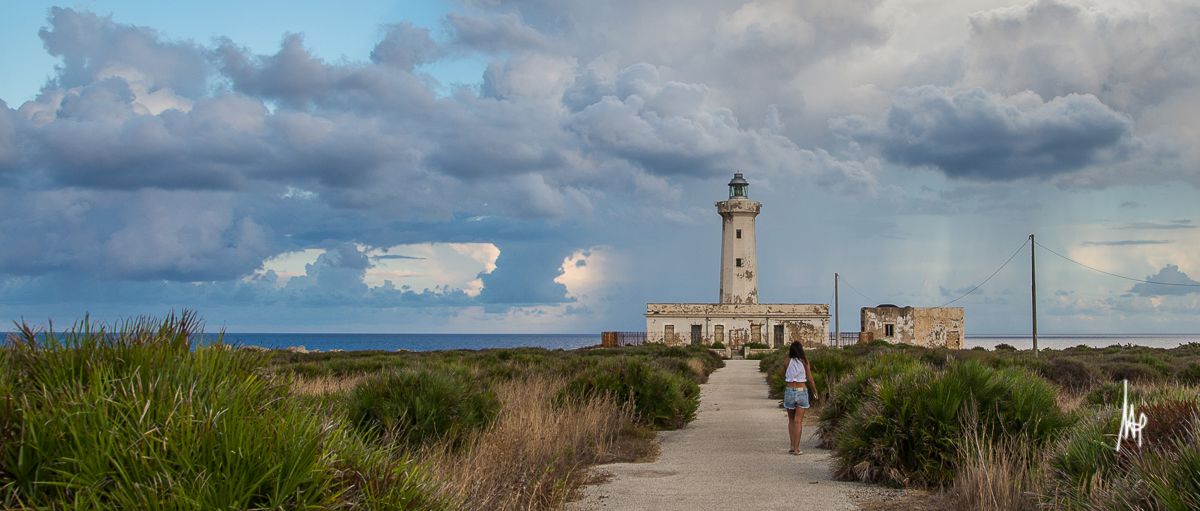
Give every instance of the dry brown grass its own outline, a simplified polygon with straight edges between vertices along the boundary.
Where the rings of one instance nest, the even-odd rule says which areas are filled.
[[[1041,456],[1019,439],[1008,441],[990,441],[975,427],[967,427],[961,450],[961,460],[952,486],[946,493],[947,499],[954,503],[954,508],[993,511],[1038,510],[1038,496],[1040,476]]]
[[[304,395],[321,395],[325,394],[346,392],[352,390],[367,375],[352,375],[350,376],[325,376],[309,378],[295,378],[292,383],[292,390],[295,394]]]
[[[707,381],[707,376],[705,372],[704,363],[700,359],[694,358],[689,358],[687,362],[688,367],[696,377],[703,381]]]
[[[1058,392],[1056,400],[1058,406],[1065,412],[1070,413],[1082,406],[1086,396],[1086,392],[1079,390],[1069,390],[1063,389]]]
[[[442,485],[442,495],[460,503],[463,509],[550,509],[560,507],[586,478],[587,466],[606,459],[619,434],[632,427],[633,411],[609,398],[598,397],[556,404],[557,395],[566,383],[558,379],[537,378],[503,383],[496,390],[502,404],[495,425],[474,438],[463,448],[456,451],[443,447],[432,449],[422,456]]]

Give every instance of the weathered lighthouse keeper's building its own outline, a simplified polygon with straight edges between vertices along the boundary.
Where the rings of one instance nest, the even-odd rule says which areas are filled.
[[[755,220],[763,205],[747,197],[749,184],[739,172],[729,183],[729,199],[715,203],[717,211],[722,218],[722,235],[719,302],[715,303],[648,303],[646,313],[646,342],[664,343],[669,345],[721,343],[735,349],[746,343],[763,343],[773,347],[779,347],[798,339],[807,347],[823,346],[828,339],[829,309],[828,304],[759,304]]]

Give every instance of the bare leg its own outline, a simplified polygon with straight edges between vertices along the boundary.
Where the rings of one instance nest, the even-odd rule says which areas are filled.
[[[788,417],[788,423],[789,443],[791,451],[794,452],[797,448],[799,440],[795,426],[797,410],[793,409],[787,409]]]
[[[798,407],[795,411],[794,418],[792,425],[795,432],[793,436],[793,450],[800,453],[800,444],[802,437],[803,425],[805,409]]]

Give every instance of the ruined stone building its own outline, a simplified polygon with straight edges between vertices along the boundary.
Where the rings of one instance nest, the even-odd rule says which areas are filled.
[[[881,340],[927,347],[945,347],[953,349],[962,349],[964,335],[964,309],[960,307],[900,307],[890,304],[882,304],[876,307],[865,307],[861,309],[861,323],[859,342],[866,343],[875,340]]]
[[[806,347],[824,345],[828,337],[829,309],[828,304],[759,304],[758,300],[755,220],[763,204],[748,198],[748,183],[740,172],[729,183],[729,198],[715,204],[722,221],[720,288],[718,303],[646,303],[646,342],[665,343],[669,345],[720,343],[735,349],[752,342],[778,347],[795,340],[801,340]]]

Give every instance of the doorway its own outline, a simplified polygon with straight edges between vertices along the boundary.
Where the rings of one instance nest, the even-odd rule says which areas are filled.
[[[773,347],[781,347],[786,344],[785,333],[785,329],[784,325],[780,324],[774,325],[773,340]]]
[[[691,344],[696,345],[701,344],[703,335],[703,329],[702,325],[691,325]]]

